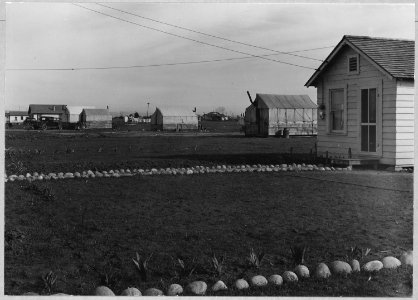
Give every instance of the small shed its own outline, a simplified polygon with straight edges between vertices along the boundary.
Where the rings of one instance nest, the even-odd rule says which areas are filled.
[[[80,120],[80,115],[83,109],[93,109],[96,107],[92,106],[68,106],[67,104],[66,108],[65,113],[62,118],[62,121],[68,123],[78,123]]]
[[[80,115],[80,119],[83,128],[112,128],[112,116],[108,110],[109,109],[90,109],[84,108],[81,113]]]
[[[342,160],[354,165],[375,163],[392,166],[396,169],[414,166],[414,102],[415,90],[414,85],[415,41],[409,40],[345,35],[311,77],[305,85],[316,87],[319,109],[317,148],[320,155],[328,155],[334,160]]]
[[[57,104],[30,104],[29,107],[28,113],[29,117],[37,119],[39,119],[42,117],[51,117],[62,120],[63,115],[65,114],[66,106],[67,105]]]
[[[151,130],[174,130],[178,131],[185,130],[198,130],[198,118],[197,114],[190,109],[172,108],[159,108],[157,107],[155,111],[151,116]]]
[[[290,135],[313,135],[317,133],[317,105],[312,101],[308,95],[286,95],[264,94],[256,94],[256,98],[253,102],[251,98],[252,104],[246,108],[244,120],[245,124],[245,136],[268,136],[281,135],[286,128]]]

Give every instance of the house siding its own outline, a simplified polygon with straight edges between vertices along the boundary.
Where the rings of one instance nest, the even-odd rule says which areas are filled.
[[[395,145],[393,145],[396,156],[396,166],[399,167],[414,166],[414,100],[415,90],[413,81],[404,81],[398,80],[396,88],[396,95],[397,99],[395,107],[391,108],[396,117],[395,118],[396,125],[395,136]]]
[[[360,89],[368,86],[377,88],[378,94],[378,101],[381,101],[381,141],[381,162],[387,164],[396,164],[396,152],[389,146],[394,146],[390,142],[396,139],[397,121],[397,110],[402,108],[396,106],[397,87],[396,81],[390,78],[381,72],[371,63],[361,55],[359,57],[359,74],[348,74],[347,67],[347,56],[358,54],[355,50],[346,45],[333,60],[326,71],[325,70],[317,84],[318,105],[324,103],[327,109],[329,105],[329,90],[335,88],[345,88],[346,106],[345,116],[346,120],[344,133],[338,134],[329,133],[328,128],[329,116],[328,111],[324,120],[320,119],[318,114],[318,150],[319,154],[324,154],[327,150],[331,157],[348,158],[349,147],[353,156],[359,156],[363,155],[360,150],[360,124],[359,120],[360,112]]]

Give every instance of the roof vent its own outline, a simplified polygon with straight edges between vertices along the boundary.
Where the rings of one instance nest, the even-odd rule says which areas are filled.
[[[348,72],[351,73],[358,73],[359,70],[358,57],[359,59],[358,55],[348,56]]]

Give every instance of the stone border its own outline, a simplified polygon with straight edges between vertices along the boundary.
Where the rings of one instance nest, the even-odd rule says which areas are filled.
[[[303,164],[293,164],[260,165],[262,164],[252,165],[219,165],[209,167],[199,166],[184,168],[162,168],[158,169],[154,168],[150,169],[126,169],[103,171],[90,171],[92,170],[70,173],[72,172],[47,173],[49,174],[34,172],[33,174],[29,173],[25,175],[9,175],[5,174],[5,182],[21,181],[52,180],[78,178],[112,177],[127,177],[139,175],[145,176],[158,175],[192,175],[212,173],[231,173],[254,172],[282,172],[289,171],[293,172],[310,171],[350,171],[352,170],[351,166],[343,168],[325,167],[321,165]]]

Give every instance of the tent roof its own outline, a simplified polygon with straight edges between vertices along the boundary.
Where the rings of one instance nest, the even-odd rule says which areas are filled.
[[[191,108],[189,109],[178,107],[165,107],[161,108],[157,107],[155,111],[159,110],[163,116],[197,116],[195,112],[193,112]]]
[[[68,106],[66,107],[68,112],[70,113],[68,114],[79,114],[81,113],[83,109],[93,109],[96,107],[92,106]]]
[[[84,108],[83,110],[86,116],[87,115],[110,115],[108,116],[112,115],[110,113],[107,109],[92,109]]]
[[[312,101],[308,95],[286,95],[264,94],[256,94],[255,104],[257,102],[257,107],[262,108],[288,109],[314,109],[318,106]]]

